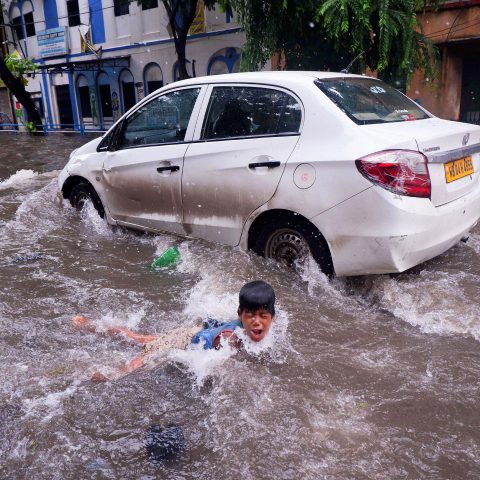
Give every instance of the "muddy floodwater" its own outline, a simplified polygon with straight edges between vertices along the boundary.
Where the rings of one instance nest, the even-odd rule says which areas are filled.
[[[89,207],[81,215],[68,206],[58,207],[53,200],[57,189],[56,178],[70,151],[87,140],[78,136],[51,135],[46,139],[0,133],[0,479],[312,479],[480,479],[480,230],[477,226],[467,243],[460,243],[445,254],[407,273],[328,281],[312,263],[300,274],[249,253],[196,240],[182,240],[166,235],[150,236],[107,226]],[[247,346],[247,351],[173,351],[159,363],[108,383],[91,383],[90,378],[96,371],[107,375],[140,353],[140,347],[129,340],[75,330],[69,321],[78,313],[88,316],[100,331],[113,324],[148,333],[160,333],[211,316],[224,320],[235,318],[238,290],[247,281],[260,278],[271,282],[278,294],[277,319],[271,336],[261,349]],[[152,425],[182,427],[186,450],[174,461],[153,463],[145,452],[145,434]],[[154,272],[147,267],[154,257],[175,243],[182,256],[178,266]]]

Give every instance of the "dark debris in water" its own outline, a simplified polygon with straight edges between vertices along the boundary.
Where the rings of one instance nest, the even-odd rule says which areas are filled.
[[[173,425],[164,428],[159,425],[151,425],[145,436],[145,447],[149,458],[152,463],[159,464],[163,464],[177,459],[186,448],[182,427]]]
[[[43,260],[47,258],[45,254],[39,253],[28,253],[24,254],[16,254],[11,257],[10,260],[11,263],[17,265],[21,265],[34,263]]]

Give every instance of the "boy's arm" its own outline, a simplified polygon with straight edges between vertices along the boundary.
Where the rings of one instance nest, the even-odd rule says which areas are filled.
[[[130,330],[124,327],[107,327],[105,331],[108,335],[114,336],[121,335],[139,343],[146,344],[155,340],[160,336],[158,335],[147,335],[138,333]],[[100,333],[95,325],[88,319],[82,315],[76,315],[72,320],[72,324],[75,329],[87,331],[91,333]]]
[[[241,346],[241,342],[234,332],[234,330],[242,324],[238,321],[231,321],[231,322],[220,324],[219,326],[212,328],[205,328],[194,335],[192,339],[191,343],[196,344],[203,342],[203,347],[205,350],[212,349],[218,349],[222,347],[221,338],[229,338],[228,344],[234,348],[238,348]]]
[[[139,343],[147,344],[157,339],[159,335],[147,335],[134,332],[123,327],[109,327],[106,331],[108,334],[113,336],[119,334],[124,336]]]

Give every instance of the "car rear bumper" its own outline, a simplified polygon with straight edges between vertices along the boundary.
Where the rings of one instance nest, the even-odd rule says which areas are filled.
[[[480,185],[474,191],[461,198],[439,207],[434,207],[430,200],[395,195],[378,187],[368,189],[345,202],[311,219],[325,237],[330,247],[336,275],[341,276],[401,272],[432,258],[444,252],[454,245],[472,229],[480,217]]]

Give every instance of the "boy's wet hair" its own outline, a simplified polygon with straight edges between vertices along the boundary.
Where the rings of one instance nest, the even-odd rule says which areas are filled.
[[[253,281],[246,284],[241,288],[239,295],[239,313],[243,312],[244,310],[253,311],[263,308],[273,315],[275,315],[275,293],[272,287],[264,281],[259,280],[257,281]]]

